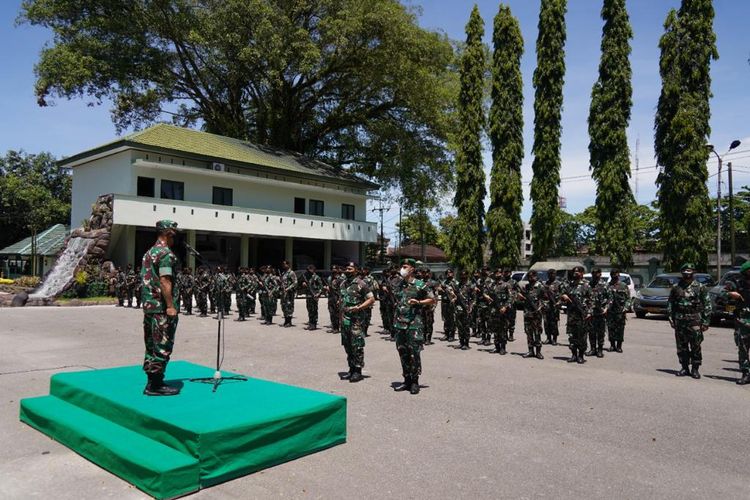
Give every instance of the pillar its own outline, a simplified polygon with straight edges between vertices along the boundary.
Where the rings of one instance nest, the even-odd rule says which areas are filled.
[[[240,257],[240,267],[248,267],[248,262],[249,252],[250,246],[249,235],[245,234],[241,234]]]
[[[365,243],[363,242],[359,242],[358,245],[358,263],[361,267],[366,265],[366,250]]]
[[[332,260],[332,244],[330,240],[325,240],[324,243],[323,267],[326,270],[331,268]]]
[[[135,266],[136,262],[135,261],[135,246],[136,230],[135,226],[129,225],[125,227],[125,236],[126,260],[125,264],[129,264]],[[140,265],[140,262],[137,263]]]
[[[291,266],[294,266],[293,259],[293,238],[289,237],[288,237],[286,238],[285,239],[285,260],[289,262]]]
[[[195,230],[187,230],[187,242],[191,247],[196,248],[196,234]],[[196,261],[195,257],[191,252],[187,252],[187,266],[193,269],[196,267]]]
[[[249,259],[251,266],[257,268],[258,264],[258,237],[254,237],[249,240]]]

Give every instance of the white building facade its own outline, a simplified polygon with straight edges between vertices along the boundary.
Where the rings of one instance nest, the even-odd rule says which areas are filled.
[[[105,145],[62,160],[59,165],[72,168],[73,179],[71,221],[74,228],[89,217],[92,205],[99,195],[113,193],[113,227],[108,257],[117,265],[137,264],[155,238],[154,223],[161,219],[175,220],[182,231],[175,252],[190,267],[202,263],[184,251],[183,240],[195,247],[211,265],[219,264],[233,268],[241,266],[277,265],[283,259],[290,261],[296,270],[311,264],[324,268],[350,260],[363,262],[365,244],[377,242],[377,225],[366,220],[366,200],[378,186],[340,169],[291,153],[278,151],[229,138],[165,124],[160,124]]]

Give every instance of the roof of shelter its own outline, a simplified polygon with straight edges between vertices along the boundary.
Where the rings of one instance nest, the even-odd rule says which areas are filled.
[[[66,237],[69,235],[69,228],[62,224],[56,224],[37,234],[37,255],[43,255],[50,256],[55,255],[63,248]],[[32,238],[30,236],[5,248],[0,250],[0,255],[31,255],[32,248]]]

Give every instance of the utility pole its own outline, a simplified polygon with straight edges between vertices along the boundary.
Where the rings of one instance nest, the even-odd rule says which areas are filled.
[[[635,161],[635,198],[636,204],[638,204],[639,186],[639,181],[638,177],[639,173],[639,153],[640,139],[638,135],[636,140]]]
[[[735,219],[733,197],[732,170],[732,163],[729,161],[727,165],[728,169],[728,186],[729,198],[730,242],[731,262],[731,266],[735,266],[735,260],[736,256],[735,251]]]
[[[717,259],[717,283],[721,278],[721,182],[722,160],[721,156],[718,156],[718,165],[717,188]]]
[[[399,219],[398,242],[398,261],[399,267],[401,264],[401,254],[402,232],[402,207],[400,201],[399,202]]]
[[[383,205],[381,197],[380,202],[380,207],[372,209],[372,212],[378,211],[380,214],[380,229],[381,227],[380,236],[380,252],[379,263],[382,264],[385,262],[385,253],[386,255],[384,232],[384,211],[389,210],[391,207],[385,208]]]

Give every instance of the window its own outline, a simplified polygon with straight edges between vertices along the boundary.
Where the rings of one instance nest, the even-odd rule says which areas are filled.
[[[184,200],[184,182],[175,181],[167,180],[161,180],[161,198],[166,199],[180,200]]]
[[[230,188],[225,188],[213,186],[213,204],[228,206],[233,206],[233,190]]]
[[[154,198],[155,192],[155,178],[143,177],[139,176],[137,179],[137,196],[150,197]]]
[[[296,198],[295,196],[294,201],[294,213],[301,214],[305,214],[305,198]]]
[[[320,200],[316,200],[310,199],[309,202],[309,215],[324,216],[324,202]]]
[[[355,219],[355,209],[354,205],[348,204],[342,204],[342,216],[341,214],[342,219],[353,220]]]

